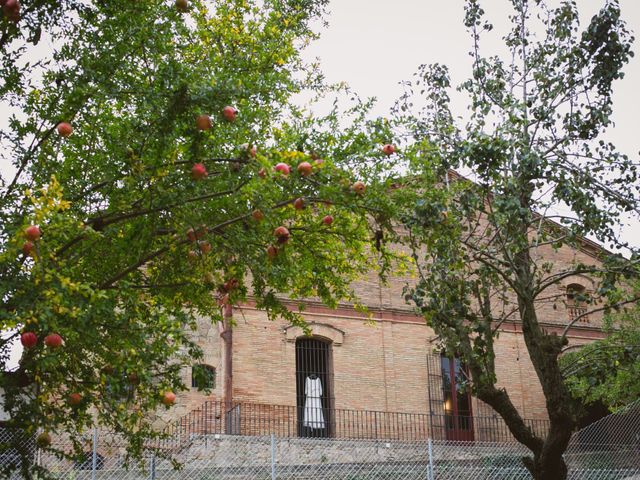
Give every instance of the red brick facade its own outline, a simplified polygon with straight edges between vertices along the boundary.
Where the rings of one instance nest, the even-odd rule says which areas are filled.
[[[347,305],[332,310],[310,302],[304,314],[315,335],[331,342],[332,386],[333,408],[418,413],[443,413],[434,410],[440,386],[427,378],[440,373],[432,367],[429,371],[428,355],[434,355],[432,365],[439,365],[439,358],[434,351],[435,334],[402,298],[402,287],[413,278],[395,278],[383,286],[374,273],[367,278],[356,284],[355,289],[363,303],[369,307],[373,318],[368,319]],[[296,374],[295,343],[302,331],[285,323],[268,321],[265,315],[250,304],[236,307],[233,352],[233,400],[296,406]],[[500,384],[506,387],[515,405],[525,418],[546,419],[543,394],[527,353],[518,323],[514,321],[502,325],[496,342],[497,376]],[[208,399],[222,399],[223,375],[223,345],[217,328],[203,320],[198,339],[205,351],[205,362],[217,370],[216,386],[211,395],[206,396],[193,389],[180,395],[178,405],[172,412],[173,418],[179,417]],[[564,303],[564,287],[577,282],[589,290],[594,288],[589,278],[570,278],[556,289],[560,299],[539,306],[539,318],[547,329],[560,332],[567,323],[570,313]],[[557,252],[550,249],[538,253],[557,263],[559,269],[575,260],[589,264],[598,263],[593,250],[575,251],[566,248]],[[581,344],[602,336],[599,327],[601,318],[594,314],[587,322],[580,322],[570,331],[570,344]],[[474,399],[473,410],[477,416],[494,415],[491,410]],[[191,386],[191,372],[185,372],[185,382]]]

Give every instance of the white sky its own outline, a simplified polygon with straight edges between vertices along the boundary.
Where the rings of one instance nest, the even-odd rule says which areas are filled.
[[[330,0],[329,28],[322,31],[322,38],[305,52],[306,59],[317,57],[321,60],[321,68],[329,82],[345,81],[362,97],[376,97],[378,101],[373,113],[384,117],[402,92],[399,82],[410,79],[420,64],[443,63],[449,67],[453,85],[458,85],[470,76],[471,60],[468,54],[471,43],[463,24],[464,0]],[[614,125],[605,138],[633,159],[638,159],[640,148],[640,135],[637,131],[637,116],[640,111],[640,41],[636,40],[634,49],[637,54],[625,68],[625,79],[614,84]],[[507,0],[483,0],[481,4],[498,33],[506,32],[511,6]],[[622,15],[631,30],[640,38],[640,0],[620,0]],[[586,25],[603,4],[605,0],[577,0],[582,26]],[[640,222],[633,220],[623,227],[623,239],[640,248]],[[483,54],[489,55],[501,52],[500,35],[494,35],[484,44]],[[453,94],[452,107],[454,115],[465,115],[466,103],[463,96]],[[558,0],[549,0],[550,5],[558,4]]]

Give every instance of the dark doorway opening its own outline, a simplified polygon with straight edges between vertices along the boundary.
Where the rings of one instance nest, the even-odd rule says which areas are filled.
[[[332,382],[332,373],[330,353],[330,343],[318,339],[301,338],[296,341],[296,378],[298,435],[302,437],[327,437],[331,436]]]
[[[469,391],[464,388],[468,376],[468,372],[459,358],[449,358],[442,355],[441,360],[446,437],[447,440],[462,441],[474,441],[474,435],[471,396]]]

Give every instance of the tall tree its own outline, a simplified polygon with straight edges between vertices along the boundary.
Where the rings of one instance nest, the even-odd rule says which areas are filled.
[[[461,126],[449,109],[449,73],[443,65],[422,66],[416,81],[407,84],[407,93],[398,104],[397,113],[409,136],[406,154],[415,175],[405,184],[416,188],[395,191],[406,207],[402,215],[419,269],[419,282],[407,289],[407,298],[417,305],[449,354],[461,356],[471,372],[470,391],[500,414],[517,440],[529,448],[533,455],[523,460],[535,479],[565,479],[568,471],[562,457],[576,424],[578,414],[557,361],[572,326],[589,315],[637,300],[620,296],[614,285],[623,277],[637,271],[638,261],[593,248],[585,238],[594,238],[610,247],[635,249],[617,237],[622,215],[629,214],[638,219],[638,164],[600,138],[611,122],[613,82],[623,76],[622,69],[631,56],[632,37],[626,28],[617,1],[607,1],[584,29],[580,29],[575,1],[563,1],[554,9],[542,1],[512,0],[511,29],[503,39],[509,55],[486,57],[480,51],[481,36],[493,30],[478,0],[468,0],[465,9],[465,24],[472,38],[473,76],[459,88],[470,97],[470,119]],[[508,390],[497,385],[494,343],[502,323],[516,320],[521,326],[526,347],[545,398],[550,427],[545,437],[529,428],[512,402]],[[543,308],[563,307],[562,281],[584,275],[597,282],[592,292],[579,298],[586,311],[566,321],[559,335],[541,325]],[[589,247],[600,258],[563,262],[553,255],[561,249],[577,251]],[[458,167],[469,173],[475,181],[452,181],[447,171]],[[426,106],[416,115],[414,108],[422,102]],[[562,205],[569,214],[553,214]]]
[[[315,36],[309,25],[323,15],[325,0],[256,0],[95,2],[38,0],[24,7],[14,0],[3,0],[0,28],[0,101],[13,113],[0,137],[4,168],[0,193],[0,330],[11,333],[0,342],[0,368],[5,371],[12,344],[19,338],[25,348],[17,372],[0,377],[9,423],[48,446],[51,434],[77,434],[98,423],[124,436],[130,443],[129,454],[140,455],[146,439],[155,436],[148,414],[173,402],[175,393],[184,388],[179,371],[202,355],[189,333],[202,316],[231,328],[230,307],[252,295],[259,308],[298,324],[302,320],[279,300],[278,292],[293,298],[317,297],[329,305],[351,296],[350,280],[370,267],[367,243],[371,226],[362,214],[374,207],[374,196],[339,164],[341,159],[378,149],[376,136],[329,135],[323,127],[289,106],[292,95],[306,88],[320,89],[321,76],[302,62],[298,51]],[[34,61],[33,47],[41,37],[50,39],[52,48]],[[34,467],[25,462],[23,474]],[[335,124],[334,113],[326,121]]]

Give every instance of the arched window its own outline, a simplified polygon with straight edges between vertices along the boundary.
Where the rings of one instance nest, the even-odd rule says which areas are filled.
[[[587,293],[584,286],[576,283],[572,283],[567,286],[566,291],[566,302],[569,319],[571,322],[578,318],[578,322],[583,323],[588,323],[589,319],[587,314]]]
[[[302,437],[330,437],[332,432],[333,377],[331,357],[331,343],[318,337],[311,338],[301,337],[296,340],[296,380],[298,423],[298,434]]]
[[[195,388],[199,390],[210,390],[215,388],[216,380],[216,371],[215,367],[209,365],[203,364],[197,364],[192,366],[192,388]]]

